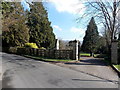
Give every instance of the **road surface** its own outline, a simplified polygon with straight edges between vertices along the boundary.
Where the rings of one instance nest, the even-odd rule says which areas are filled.
[[[12,54],[10,54],[2,53],[2,74],[3,72],[2,81],[2,88],[118,88],[118,80],[116,79],[117,80],[113,82],[90,75],[86,73],[84,73],[74,70],[64,67],[63,67],[48,63],[34,60],[29,58],[27,58],[20,56]],[[117,78],[117,74],[115,74],[116,76]]]

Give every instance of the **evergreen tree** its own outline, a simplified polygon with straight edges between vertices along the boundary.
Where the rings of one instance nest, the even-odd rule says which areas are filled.
[[[97,53],[99,53],[106,54],[108,51],[106,40],[107,39],[103,36],[99,36],[99,41],[97,45],[98,46],[97,49]]]
[[[28,25],[30,29],[30,38],[29,42],[31,42],[36,43],[38,47],[53,48],[55,45],[55,35],[54,35],[52,27],[49,25],[51,25],[51,21],[50,23],[48,19],[48,14],[43,5],[42,2],[32,2],[34,3],[28,5],[30,5],[30,11],[28,15]]]
[[[92,55],[90,56],[93,56],[95,51],[96,51],[98,42],[99,40],[99,36],[98,29],[93,17],[92,17],[90,21],[88,26],[87,27],[86,33],[84,38],[83,43],[81,49],[82,47],[82,51],[87,52],[88,52]]]
[[[23,7],[22,7],[20,2],[3,2],[2,5],[3,9],[2,7],[3,21],[2,36],[2,46],[4,47],[8,47],[23,46],[24,44],[25,43],[29,41],[29,30],[26,24],[25,23],[26,19],[24,15],[24,12]]]

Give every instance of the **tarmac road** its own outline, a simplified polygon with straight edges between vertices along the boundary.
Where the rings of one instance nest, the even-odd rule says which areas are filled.
[[[2,88],[118,88],[118,81],[116,77],[116,82],[112,82],[104,79],[97,78],[99,77],[92,76],[86,73],[84,73],[74,70],[64,67],[59,66],[45,62],[37,61],[33,59],[23,57],[18,55],[2,53],[0,53],[1,54],[2,54],[2,74],[3,72],[2,81]],[[116,76],[117,77],[117,74]]]

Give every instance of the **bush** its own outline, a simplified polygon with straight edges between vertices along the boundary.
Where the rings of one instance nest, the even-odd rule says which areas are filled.
[[[41,49],[47,49],[43,47],[40,47],[42,48],[38,48]]]
[[[10,47],[8,52],[11,53],[12,53],[16,54],[17,52],[17,47]]]
[[[39,47],[35,44],[37,43],[25,43],[25,46],[23,47],[30,48],[37,48]]]

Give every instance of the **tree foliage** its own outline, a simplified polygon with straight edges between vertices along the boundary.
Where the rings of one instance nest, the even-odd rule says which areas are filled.
[[[81,18],[84,18],[85,16],[85,19],[90,17],[91,16],[95,17],[97,21],[98,24],[104,27],[104,31],[106,35],[107,33],[106,37],[107,35],[106,40],[108,45],[107,46],[109,50],[108,52],[110,55],[111,47],[112,40],[116,39],[117,36],[119,31],[120,31],[120,21],[119,23],[120,19],[120,14],[119,16],[120,12],[120,0],[111,0],[113,1],[109,0],[105,1],[106,0],[99,0],[92,2],[89,0],[87,0],[85,3],[86,11],[82,16]]]
[[[30,29],[29,34],[30,34],[30,38],[29,42],[31,42],[36,43],[39,48],[42,47],[49,48],[53,48],[55,45],[55,36],[53,32],[53,30],[51,26],[51,23],[48,19],[48,14],[44,7],[42,2],[33,2],[33,3],[28,5],[30,5],[30,12],[28,12],[28,23],[27,23]]]
[[[100,36],[99,41],[97,47],[98,45],[97,52],[97,53],[106,54],[108,51],[107,43],[106,42],[106,38],[104,36]]]
[[[25,43],[29,41],[29,32],[28,32],[29,30],[25,22],[26,20],[25,15],[24,17],[24,12],[23,7],[22,7],[20,2],[2,2],[2,10],[3,18],[2,22],[3,20],[2,37],[2,43],[3,47],[8,47],[23,46],[24,44]]]
[[[32,4],[28,4],[30,5],[30,11],[24,11],[24,10],[20,2],[2,2],[2,12],[3,16],[2,21],[3,28],[2,29],[2,36],[1,35],[0,37],[2,37],[2,42],[3,47],[11,47],[20,46],[24,46],[26,42],[27,44],[28,42],[32,43],[36,43],[38,47],[53,48],[55,45],[55,36],[53,32],[53,30],[51,26],[51,22],[49,22],[48,18],[48,14],[43,5],[42,2],[33,2]]]
[[[96,51],[99,38],[99,36],[98,29],[93,17],[92,17],[90,21],[88,26],[87,27],[86,33],[83,41],[82,48],[81,46],[82,51],[87,52],[94,53]]]

